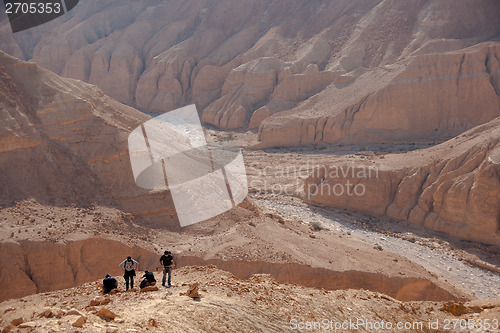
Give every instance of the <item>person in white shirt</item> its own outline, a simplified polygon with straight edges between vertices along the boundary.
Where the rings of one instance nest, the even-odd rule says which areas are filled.
[[[124,277],[126,284],[126,292],[129,288],[129,279],[130,281],[130,288],[134,288],[134,277],[136,274],[134,269],[138,269],[139,263],[135,260],[128,256],[125,260],[121,262],[119,266],[124,272]]]

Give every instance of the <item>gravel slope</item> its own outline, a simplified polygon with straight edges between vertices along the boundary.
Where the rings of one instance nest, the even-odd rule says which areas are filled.
[[[366,217],[359,214],[343,213],[336,209],[315,207],[309,206],[297,198],[280,195],[266,195],[266,199],[257,194],[253,199],[264,211],[273,211],[288,219],[301,220],[305,223],[320,222],[324,228],[336,230],[349,236],[377,246],[381,246],[382,250],[396,253],[423,266],[432,273],[436,274],[439,278],[454,282],[471,291],[480,299],[500,297],[500,273],[476,267],[467,263],[463,251],[451,248],[447,242],[433,237],[428,231],[427,235],[421,236],[411,232],[385,232],[375,231],[380,227],[384,230],[390,230],[388,223],[384,221],[377,221],[377,227],[371,227],[361,220],[369,221],[374,219]]]

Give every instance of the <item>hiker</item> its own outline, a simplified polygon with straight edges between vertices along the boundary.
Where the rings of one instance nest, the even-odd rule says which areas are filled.
[[[172,286],[171,285],[171,277],[172,269],[175,265],[173,258],[170,251],[166,251],[165,250],[164,255],[162,255],[160,259],[160,263],[162,263],[163,267],[163,271],[162,286],[165,286],[166,278],[167,273],[168,275],[168,287]]]
[[[144,279],[142,280],[140,285],[140,289],[142,289],[148,286],[153,286],[156,284],[156,280],[154,276],[154,273],[147,270],[146,269],[144,276],[143,274]]]
[[[124,272],[124,277],[126,284],[126,292],[129,288],[129,279],[130,281],[130,288],[134,288],[134,277],[136,274],[134,269],[138,269],[139,263],[135,260],[128,256],[126,260],[122,261],[119,266]]]
[[[106,276],[104,280],[103,279],[103,284],[102,289],[104,294],[107,294],[111,292],[111,290],[116,289],[117,287],[117,280],[114,278],[109,275],[111,274],[106,274]]]

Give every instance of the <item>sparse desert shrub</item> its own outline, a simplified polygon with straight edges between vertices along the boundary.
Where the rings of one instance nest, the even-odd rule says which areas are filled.
[[[320,222],[316,221],[315,222],[311,222],[310,225],[314,231],[320,231],[325,229],[321,224]]]

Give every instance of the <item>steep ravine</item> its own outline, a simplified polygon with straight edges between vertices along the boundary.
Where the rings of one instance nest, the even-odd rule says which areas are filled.
[[[117,265],[129,254],[139,261],[141,270],[159,270],[157,254],[139,247],[131,247],[119,242],[101,238],[92,238],[81,241],[68,242],[67,244],[58,244],[43,242],[0,243],[1,256],[0,261],[0,283],[9,288],[1,288],[0,300],[21,297],[30,294],[68,288],[103,277],[107,273],[117,276],[122,274]],[[177,256],[178,266],[211,264],[234,274],[237,278],[248,279],[252,274],[261,273],[271,274],[278,282],[288,283],[331,290],[344,289],[365,289],[383,293],[403,301],[414,300],[448,300],[462,298],[423,278],[389,277],[381,273],[372,273],[349,270],[345,271],[335,271],[323,268],[314,268],[306,265],[255,261],[241,261],[212,259],[205,260],[196,256]]]

